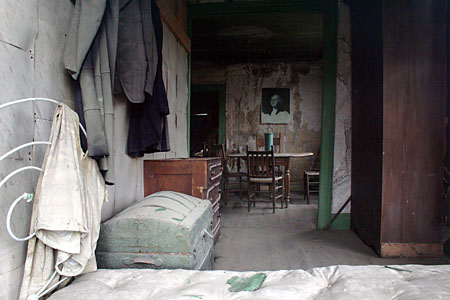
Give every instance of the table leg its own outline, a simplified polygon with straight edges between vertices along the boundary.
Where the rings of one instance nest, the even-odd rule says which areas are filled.
[[[285,161],[285,179],[286,197],[286,202],[289,203],[290,203],[290,166],[290,158],[286,158]]]

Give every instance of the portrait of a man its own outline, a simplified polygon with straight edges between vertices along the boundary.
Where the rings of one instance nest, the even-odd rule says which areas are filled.
[[[261,119],[261,124],[288,124],[291,119],[290,110],[290,93],[289,88],[263,88],[262,91]]]

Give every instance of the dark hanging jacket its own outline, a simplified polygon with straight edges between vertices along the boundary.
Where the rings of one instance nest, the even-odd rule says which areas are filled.
[[[66,42],[63,59],[64,66],[69,72],[74,80],[78,80],[81,92],[75,99],[77,111],[87,132],[87,140],[89,156],[96,158],[103,173],[106,183],[114,183],[115,179],[114,170],[114,136],[113,83],[116,61],[116,52],[119,15],[119,0],[76,0],[69,33]]]
[[[153,85],[153,94],[145,93],[145,101],[142,103],[129,103],[130,109],[129,134],[128,135],[127,152],[130,157],[142,157],[144,153],[165,152],[170,150],[167,120],[167,116],[169,113],[169,108],[167,96],[162,75],[162,58],[163,36],[163,26],[160,15],[160,11],[154,1],[151,1],[151,13],[156,41],[157,59],[156,75]]]

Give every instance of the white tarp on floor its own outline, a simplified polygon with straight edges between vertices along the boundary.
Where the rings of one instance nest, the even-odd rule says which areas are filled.
[[[244,291],[235,293],[227,291],[230,285],[225,282],[233,276],[248,277],[259,272],[207,271],[173,270],[140,270],[136,269],[102,270],[79,277],[69,286],[55,293],[49,300],[81,300],[88,299],[92,300],[103,299],[116,300],[181,299],[226,300],[256,299],[260,300],[269,299],[280,299],[287,300],[292,299],[331,300],[350,299],[381,300],[450,299],[450,265],[436,266],[405,265],[403,266],[394,266],[395,269],[382,266],[337,266],[317,268],[309,270],[269,271],[266,279],[258,290],[251,292]]]

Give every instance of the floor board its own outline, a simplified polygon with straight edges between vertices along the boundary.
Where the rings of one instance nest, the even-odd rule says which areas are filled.
[[[251,213],[247,212],[246,202],[239,202],[239,197],[231,194],[227,206],[222,208],[222,227],[221,236],[215,247],[215,270],[232,270],[236,271],[257,270],[307,269],[317,267],[342,264],[347,265],[366,265],[371,264],[384,265],[417,263],[418,264],[442,264],[446,262],[442,259],[381,259],[351,231],[347,230],[325,231],[315,229],[317,210],[317,196],[313,197],[312,204],[306,205],[303,201],[303,195],[292,193],[293,202],[288,209],[277,209],[275,214],[272,214],[272,209],[268,203],[257,203],[255,208],[251,207]]]

